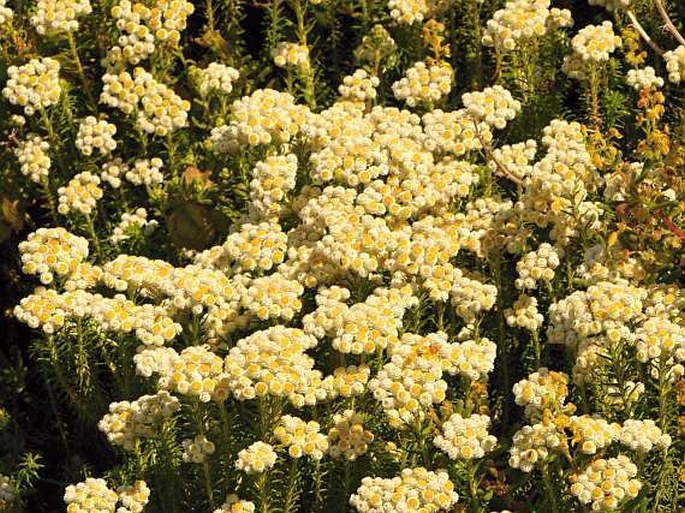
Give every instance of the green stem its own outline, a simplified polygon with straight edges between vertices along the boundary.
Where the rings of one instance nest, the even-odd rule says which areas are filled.
[[[288,481],[288,486],[285,499],[283,513],[291,513],[296,510],[297,485],[298,469],[298,458],[292,458]]]
[[[89,106],[94,112],[97,111],[97,104],[94,99],[90,90],[90,84],[86,76],[78,53],[78,49],[72,32],[68,30],[67,34],[71,52],[77,71],[82,82]]]
[[[350,493],[352,473],[353,467],[356,462],[345,461],[343,468],[343,485],[342,496],[346,499],[349,497]],[[340,513],[343,513],[347,511],[347,504],[345,499],[340,502]]]
[[[206,0],[205,7],[206,5],[207,27],[207,32],[214,32],[215,28],[214,9],[212,0]]]
[[[175,143],[173,139],[173,135],[172,132],[169,132],[166,137],[166,145],[168,156],[168,163],[171,176],[175,176],[176,166],[176,150]]]
[[[213,508],[214,504],[213,490],[210,467],[209,463],[206,459],[203,463],[203,471],[206,491],[209,502],[211,507]]]
[[[598,127],[600,122],[599,95],[599,82],[598,69],[596,65],[590,65],[589,70],[589,89],[588,112],[590,122],[594,127]]]
[[[266,471],[260,474],[256,481],[256,486],[259,498],[260,508],[260,513],[270,513],[270,489],[268,485],[268,475]]]
[[[559,513],[559,509],[552,480],[549,472],[549,468],[546,463],[542,468],[542,474],[545,492],[547,499],[549,511],[551,513]]]
[[[50,189],[49,183],[49,179],[50,178],[46,177],[41,180],[41,185],[43,189],[44,194],[47,201],[53,224],[58,224],[58,213],[57,208],[54,197]]]
[[[503,291],[501,271],[501,260],[499,255],[494,255],[494,259],[493,271],[495,282],[498,292],[496,301],[497,307],[498,337],[498,355],[501,361],[499,362],[500,374],[502,388],[507,394],[511,389],[511,381],[509,369],[509,353],[510,349],[506,333],[506,323],[504,313],[505,309],[504,300],[502,293]],[[510,400],[505,400],[503,405],[502,426],[508,426],[510,413]]]
[[[310,55],[310,64],[304,69],[297,69],[304,84],[303,92],[306,103],[313,110],[316,106],[314,75],[314,71],[312,65]],[[295,12],[297,24],[296,30],[300,45],[307,47],[307,29],[305,23],[306,4],[304,4],[299,0],[292,0],[292,7]]]
[[[101,262],[103,259],[103,255],[101,247],[99,238],[95,229],[95,228],[92,216],[89,214],[85,214],[87,225],[88,231],[92,241],[95,247],[95,251],[96,255]]]
[[[535,371],[541,367],[541,346],[538,331],[534,331],[532,334],[532,338],[534,350],[535,358]]]

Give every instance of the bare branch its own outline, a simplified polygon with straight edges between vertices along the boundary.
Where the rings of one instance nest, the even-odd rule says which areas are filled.
[[[673,23],[661,0],[653,0],[654,3],[662,18],[664,22],[666,27],[681,45],[685,46],[685,40]]]
[[[658,55],[662,56],[665,52],[659,45],[654,42],[637,19],[634,13],[628,9],[627,14],[631,21],[631,22],[640,35],[647,43]]]

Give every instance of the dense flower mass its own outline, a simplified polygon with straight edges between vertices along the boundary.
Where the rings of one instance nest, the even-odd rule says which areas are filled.
[[[100,478],[88,478],[83,482],[67,486],[64,496],[64,500],[67,505],[67,513],[88,513],[93,511],[102,512],[113,512],[118,501],[118,496],[116,492],[108,488],[106,481]]]
[[[72,32],[78,30],[79,26],[78,18],[91,14],[92,8],[89,0],[39,0],[37,4],[36,9],[30,20],[35,27],[37,32],[43,35],[49,32]]]
[[[27,240],[19,244],[19,250],[22,255],[22,271],[30,275],[37,274],[45,285],[52,282],[55,274],[60,277],[75,272],[80,263],[88,257],[89,251],[89,244],[87,239],[72,234],[62,227],[56,228],[40,228],[28,236]]]
[[[233,91],[233,83],[239,78],[240,74],[236,69],[217,62],[212,62],[205,69],[193,68],[189,72],[196,76],[198,90],[201,96],[205,97],[213,93],[228,95]]]
[[[488,433],[490,418],[485,415],[475,415],[465,418],[458,414],[453,414],[442,426],[442,433],[435,437],[434,442],[437,447],[448,454],[451,459],[462,459],[467,460],[481,458],[493,449],[496,443],[496,438]]]
[[[11,8],[7,7],[6,0],[0,0],[0,25],[10,22],[13,18],[14,13]]]
[[[248,474],[260,473],[272,467],[276,463],[277,455],[272,446],[264,442],[258,441],[238,453],[238,458],[235,464],[236,469],[244,472]]]
[[[78,149],[86,156],[92,155],[94,150],[98,150],[100,154],[106,154],[111,152],[116,148],[117,144],[113,137],[116,133],[116,126],[103,120],[97,120],[94,116],[89,116],[81,122],[75,143]]]
[[[2,91],[3,95],[10,103],[22,107],[26,115],[31,116],[36,112],[55,104],[59,100],[61,93],[59,78],[60,65],[58,61],[48,57],[38,59],[31,59],[28,63],[21,66],[11,66],[7,69],[8,79]]]
[[[454,485],[449,479],[448,474],[443,471],[433,472],[421,467],[403,469],[400,475],[391,479],[364,477],[356,493],[351,496],[350,503],[359,513],[371,513],[381,511],[392,513],[406,511],[424,511],[431,512],[448,511],[458,500],[458,495],[454,490]]]
[[[0,193],[0,301],[4,316],[0,402],[0,439],[8,449],[0,459],[0,511],[30,511],[62,501],[70,513],[221,513],[358,511],[367,513],[628,511],[680,511],[685,397],[685,180],[685,113],[680,102],[685,65],[682,11],[664,1],[590,0],[584,3],[543,0],[349,0],[279,0],[274,2],[162,0],[0,0]]]
[[[628,457],[621,455],[615,458],[595,460],[582,472],[571,477],[572,484],[571,492],[582,503],[590,505],[593,511],[606,511],[617,510],[623,501],[636,497],[642,487],[642,483],[634,477],[637,475],[637,467]]]
[[[405,77],[393,84],[393,91],[397,99],[406,101],[407,105],[411,106],[415,106],[421,103],[434,103],[450,92],[453,72],[451,66],[446,62],[432,64],[428,64],[424,62],[417,62],[407,72]]]
[[[77,175],[64,187],[58,188],[58,196],[59,202],[58,211],[62,214],[67,214],[72,210],[77,211],[83,214],[91,214],[97,205],[97,201],[103,197],[103,190],[98,186],[102,183],[99,177],[86,171]]]
[[[48,153],[50,146],[48,142],[43,140],[40,136],[33,134],[29,134],[28,138],[24,141],[20,142],[14,152],[17,159],[21,166],[21,172],[35,182],[39,183],[48,177],[52,161],[51,160]]]
[[[550,0],[515,0],[507,2],[504,8],[496,11],[491,19],[487,22],[482,40],[485,46],[493,47],[500,51],[508,52],[516,49],[518,45],[543,37],[550,28],[566,27],[572,24],[571,12],[566,9],[550,8]]]

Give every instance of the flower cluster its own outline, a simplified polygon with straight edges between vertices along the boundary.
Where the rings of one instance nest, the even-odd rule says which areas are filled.
[[[406,71],[405,77],[396,82],[392,85],[392,89],[395,96],[398,100],[404,100],[411,108],[423,103],[432,103],[436,102],[449,93],[451,88],[453,73],[452,67],[446,62],[438,62],[430,64],[423,61],[419,61]]]
[[[643,454],[648,452],[655,448],[662,449],[670,447],[672,440],[669,434],[663,432],[652,419],[645,420],[627,419],[622,425],[618,434],[618,440],[623,444],[632,450]]]
[[[296,459],[306,456],[316,460],[320,460],[328,449],[329,444],[328,439],[324,434],[320,433],[320,426],[317,422],[313,421],[306,422],[299,418],[288,415],[283,415],[280,420],[274,431],[274,435],[280,444],[287,448],[289,456]]]
[[[170,358],[165,368],[157,369],[161,376],[159,380],[160,387],[173,390],[180,394],[198,398],[201,402],[208,402],[213,399],[224,401],[228,393],[223,382],[223,360],[215,354],[206,346],[190,346]]]
[[[100,97],[100,102],[112,107],[120,110],[126,114],[131,114],[136,110],[140,97],[145,89],[145,85],[149,74],[139,67],[134,70],[133,77],[128,71],[122,71],[118,73],[112,72],[104,73],[101,79],[103,83],[103,88]]]
[[[93,116],[88,116],[80,123],[78,132],[75,143],[77,148],[86,156],[92,155],[94,149],[97,149],[102,155],[110,153],[116,148],[117,144],[113,137],[117,130],[115,125],[103,120],[98,120]]]
[[[137,209],[131,214],[124,212],[121,217],[121,221],[114,229],[110,239],[113,242],[118,243],[130,238],[132,234],[142,231],[144,234],[148,234],[158,226],[157,220],[147,220],[147,211],[142,207]]]
[[[67,513],[81,513],[102,512],[111,513],[115,510],[119,497],[115,491],[108,488],[106,481],[100,478],[88,478],[83,482],[67,486],[64,495],[64,500],[67,505]]]
[[[403,469],[400,475],[390,479],[366,477],[362,479],[361,485],[350,498],[350,504],[360,513],[374,513],[378,512],[397,513],[408,511],[423,511],[432,512],[447,511],[455,505],[459,498],[445,470],[431,471],[421,467]]]
[[[541,38],[551,29],[570,26],[573,22],[570,11],[566,9],[550,8],[550,0],[512,0],[507,2],[504,8],[496,11],[491,19],[487,22],[482,39],[482,44],[489,47],[493,47],[502,52],[513,51],[519,45],[528,41]]]
[[[465,93],[462,96],[462,101],[469,115],[479,122],[483,122],[492,127],[499,129],[505,128],[507,122],[513,120],[517,114],[521,109],[521,103],[517,100],[515,100],[509,91],[501,86],[498,85],[486,88],[482,91]]]
[[[61,87],[59,81],[59,75],[60,65],[58,61],[49,57],[38,59],[31,59],[27,64],[20,66],[10,66],[7,70],[8,79],[1,93],[13,104],[23,107],[25,114],[29,116],[45,108],[57,103],[61,94]]]
[[[541,414],[545,409],[551,409],[558,412],[562,407],[568,393],[568,376],[562,372],[550,371],[546,368],[541,368],[536,372],[530,374],[527,379],[522,380],[515,384],[513,388],[516,404],[524,407],[527,418],[535,418]]]
[[[347,398],[360,395],[365,391],[370,375],[370,368],[365,365],[355,366],[357,365],[352,365],[345,367],[338,367],[334,369],[333,374],[326,377],[321,385],[327,390],[328,397],[332,399],[338,396]]]
[[[194,12],[194,5],[184,0],[180,1],[159,0],[152,9],[142,2],[132,2],[128,0],[120,0],[118,4],[113,6],[110,12],[116,23],[117,28],[124,33],[118,38],[118,45],[111,48],[108,57],[109,65],[117,65],[123,62],[136,65],[148,57],[155,51],[156,43],[166,44],[171,47],[177,46],[180,40],[180,32],[186,28],[187,17]]]
[[[134,162],[133,167],[123,166],[119,163],[119,171],[124,173],[124,177],[130,182],[135,185],[148,185],[161,184],[164,180],[164,176],[162,172],[163,162],[159,157],[154,157],[150,159],[138,159]]]
[[[422,22],[426,18],[430,11],[428,0],[388,0],[388,6],[392,18],[401,24],[407,25],[411,25]]]
[[[472,322],[480,315],[484,312],[489,310],[496,304],[497,289],[494,285],[488,284],[484,284],[477,280],[463,275],[461,271],[457,269],[453,281],[452,288],[450,292],[451,303],[452,303],[458,316],[468,322]]]
[[[569,420],[569,428],[574,436],[570,442],[572,446],[577,445],[579,451],[585,454],[592,455],[607,447],[616,440],[619,434],[620,426],[614,423],[609,423],[604,419],[600,417],[587,415],[577,416],[573,415]]]
[[[59,203],[58,208],[59,213],[67,215],[72,209],[87,215],[91,214],[97,205],[97,201],[103,197],[103,191],[99,186],[101,182],[99,176],[94,175],[87,171],[78,174],[68,182],[67,186],[61,187],[57,190]]]
[[[565,435],[559,432],[554,424],[550,423],[538,423],[530,425],[526,425],[514,434],[512,444],[509,451],[510,455],[509,460],[509,465],[526,473],[532,472],[536,465],[545,462],[549,455],[551,450],[559,449],[565,442]]]
[[[117,489],[117,493],[122,506],[117,509],[115,513],[141,513],[149,501],[150,494],[150,490],[145,481],[136,480],[133,485],[120,487]]]
[[[564,58],[562,69],[569,77],[581,80],[585,79],[587,75],[586,71],[588,66],[595,65],[609,60],[610,56],[616,49],[622,45],[622,38],[614,34],[613,25],[610,21],[606,21],[599,25],[589,25],[580,30],[573,38],[571,42],[573,53]]]
[[[271,52],[271,56],[273,59],[276,66],[284,68],[289,67],[305,70],[309,68],[310,64],[309,55],[309,48],[305,45],[301,45],[296,43],[286,42],[280,42]]]
[[[544,317],[539,312],[537,307],[538,303],[537,298],[523,294],[521,294],[516,300],[511,308],[506,310],[505,314],[508,326],[513,326],[525,329],[532,332],[539,330],[544,321]]]
[[[589,0],[589,5],[593,5],[605,7],[608,11],[612,11],[624,9],[628,8],[631,4],[631,0]]]
[[[516,269],[519,276],[515,282],[516,288],[525,290],[528,289],[535,289],[538,281],[551,282],[555,275],[554,271],[560,264],[560,255],[559,251],[548,243],[541,243],[537,250],[525,254],[522,259],[517,262]]]
[[[444,358],[442,362],[442,366],[448,374],[458,374],[473,381],[483,380],[494,369],[497,347],[495,343],[484,337],[476,339],[467,339],[462,341],[449,344],[444,348],[443,352]]]
[[[0,507],[9,509],[12,505],[16,498],[16,494],[12,482],[9,477],[4,475],[0,474]],[[0,17],[2,14],[0,12]]]
[[[205,435],[197,435],[192,439],[186,439],[182,441],[183,451],[182,457],[184,462],[202,463],[211,455],[215,452],[215,444],[207,439]]]
[[[102,165],[100,176],[101,180],[109,184],[113,188],[119,188],[122,183],[122,178],[130,168],[121,158],[116,158]]]
[[[18,248],[21,254],[22,272],[31,275],[39,275],[41,282],[47,284],[52,282],[55,274],[61,277],[66,276],[76,271],[79,264],[85,260],[89,253],[89,245],[86,239],[72,234],[62,227],[56,228],[41,228],[28,235],[27,239],[19,244]]]
[[[47,152],[50,148],[49,142],[43,140],[40,136],[30,133],[24,141],[20,141],[14,152],[21,166],[21,170],[22,174],[28,177],[34,182],[39,183],[45,180],[49,174],[51,164],[51,160]]]
[[[213,93],[225,95],[230,94],[233,90],[233,83],[239,78],[240,74],[235,68],[216,62],[212,62],[206,68],[202,69],[191,67],[190,72],[191,76],[195,77],[197,84],[198,91],[202,97],[206,97]]]
[[[137,110],[137,118],[138,126],[147,133],[164,136],[176,129],[184,127],[187,122],[187,114],[190,109],[190,102],[183,99],[167,86],[155,80],[152,74],[140,67],[136,67],[133,75],[126,71],[106,73],[101,77],[104,85],[99,101],[130,115]]]
[[[388,352],[391,359],[368,384],[368,388],[382,405],[392,426],[398,427],[424,417],[426,409],[432,405],[443,401],[446,396],[447,384],[442,378],[442,355],[448,348],[446,333],[438,332],[424,337],[416,334],[405,333],[400,340],[390,346]]]
[[[122,295],[116,295],[112,298],[106,298],[98,294],[92,294],[75,286],[68,287],[69,281],[65,285],[67,292],[59,294],[53,289],[38,288],[32,294],[23,298],[15,308],[15,314],[18,319],[33,328],[41,327],[45,333],[53,333],[61,328],[68,319],[91,317],[103,330],[126,333],[135,332],[137,338],[145,345],[161,345],[175,338],[181,331],[181,325],[172,321],[164,307],[150,304],[137,305]],[[95,277],[101,273],[94,271],[99,268],[93,268]],[[79,276],[70,276],[70,281]],[[79,265],[76,275],[81,267]]]
[[[664,81],[662,77],[657,76],[654,67],[648,66],[641,69],[632,69],[628,71],[626,79],[628,84],[636,90],[638,91],[643,90],[647,90],[654,91],[664,86]]]
[[[457,156],[462,156],[471,151],[482,148],[481,139],[487,143],[493,138],[489,126],[483,123],[477,124],[471,119],[466,110],[446,112],[439,109],[435,109],[423,115],[422,120],[426,137],[424,144],[428,149],[433,151],[438,150],[453,154]],[[465,188],[459,195],[466,196],[469,189]],[[471,183],[463,184],[468,187]],[[473,182],[478,181],[475,176]]]
[[[0,0],[0,26],[5,24],[12,20],[14,12],[10,8],[6,6],[6,0]]]
[[[255,513],[256,509],[254,503],[250,501],[241,500],[235,495],[229,495],[226,501],[220,508],[216,509],[213,513]]]
[[[221,262],[220,268],[227,268],[232,267],[235,272],[256,271],[269,271],[276,267],[284,261],[287,249],[287,235],[281,230],[281,226],[276,223],[264,222],[258,224],[244,223],[239,230],[229,236],[221,248],[221,253],[213,256],[214,265]],[[279,284],[271,279],[266,283]],[[258,281],[256,287],[260,287]],[[254,296],[252,300],[258,300]]]
[[[357,457],[366,453],[368,449],[368,445],[374,440],[374,434],[364,428],[363,418],[353,410],[346,410],[341,413],[333,415],[333,427],[328,431],[329,454],[334,458],[342,457],[350,461],[354,461]]]
[[[494,436],[489,434],[490,416],[474,414],[466,418],[455,412],[447,421],[443,423],[441,433],[434,438],[434,444],[452,459],[468,460],[481,458],[495,447],[497,440]]]
[[[190,109],[190,102],[181,98],[173,90],[162,83],[155,81],[150,74],[146,81],[145,88],[140,100],[141,108],[138,112],[137,121],[141,129],[148,133],[164,137],[176,129],[186,126],[188,113]]]
[[[286,278],[280,273],[275,273],[270,275],[254,279],[250,284],[242,298],[241,305],[248,311],[261,320],[281,318],[287,321],[291,320],[302,307],[302,302],[300,298],[304,292],[304,287],[297,281]]]
[[[228,386],[237,400],[244,400],[271,395],[278,397],[286,397],[296,406],[315,403],[326,396],[326,392],[320,386],[322,373],[313,369],[314,360],[303,352],[317,345],[317,339],[306,334],[302,330],[280,326],[276,326],[262,331],[258,331],[241,340],[231,349],[225,359],[225,371],[228,376]]]
[[[397,340],[402,317],[407,307],[416,302],[409,298],[404,299],[402,294],[411,293],[410,289],[393,294],[388,294],[388,289],[377,289],[362,303],[357,303],[344,311],[334,335],[332,347],[341,353],[362,354],[372,354]]]
[[[685,45],[680,45],[674,50],[666,52],[663,56],[666,62],[666,67],[668,74],[669,81],[678,85],[685,77]]]
[[[124,401],[111,403],[109,407],[109,413],[105,414],[98,424],[99,429],[106,435],[109,442],[120,446],[128,450],[133,450],[137,442],[142,439],[155,437],[159,423],[173,415],[180,407],[179,400],[165,391],[160,391],[153,395],[145,395],[133,401]]]
[[[93,11],[89,0],[39,0],[33,14],[30,18],[31,23],[39,34],[44,35],[50,32],[74,32],[78,30],[79,24],[77,18],[89,15]]]
[[[363,102],[376,99],[376,88],[380,85],[380,80],[378,77],[371,75],[364,69],[358,69],[351,75],[344,76],[342,84],[338,88],[340,97],[347,100]]]
[[[585,470],[577,474],[572,475],[570,479],[572,483],[570,491],[581,503],[590,505],[593,511],[606,511],[617,510],[624,500],[636,497],[642,487],[642,483],[635,478],[638,470],[636,465],[627,457],[622,454],[615,458],[594,460]]]
[[[236,469],[244,472],[248,474],[261,473],[271,468],[275,465],[277,459],[277,455],[272,446],[264,442],[259,441],[254,443],[247,448],[242,450],[238,454],[238,458],[235,464]]]
[[[574,51],[583,61],[589,61],[597,63],[608,60],[611,53],[621,46],[622,42],[620,37],[614,34],[613,25],[610,21],[606,21],[599,25],[589,25],[580,30],[572,39],[571,44]]]
[[[510,145],[504,145],[492,151],[492,158],[487,164],[493,172],[497,172],[500,167],[504,167],[507,173],[512,176],[523,182],[532,174],[533,170],[532,160],[534,160],[537,150],[537,142],[529,138],[527,141]]]
[[[308,109],[304,106],[296,104],[292,95],[271,89],[258,89],[252,94],[234,102],[231,109],[232,120],[230,124],[219,127],[212,130],[211,141],[216,149],[223,152],[234,151],[244,144],[255,145],[274,143],[285,143],[298,133],[305,120]]]
[[[304,331],[320,339],[334,334],[343,327],[344,315],[349,309],[345,302],[350,298],[351,294],[347,288],[336,286],[330,287],[320,287],[315,298],[317,308],[313,311],[303,317],[302,323]]]
[[[269,156],[264,160],[258,162],[253,169],[253,178],[250,184],[250,215],[258,219],[271,220],[278,217],[283,211],[287,194],[295,188],[298,165],[297,157],[293,154]]]

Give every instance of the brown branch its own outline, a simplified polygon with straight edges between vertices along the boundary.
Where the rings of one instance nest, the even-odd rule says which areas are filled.
[[[522,186],[523,182],[517,177],[510,172],[505,166],[500,163],[494,155],[491,148],[489,144],[485,142],[480,133],[478,129],[478,125],[474,120],[475,133],[477,137],[480,142],[482,147],[491,161],[495,163],[496,168],[499,170],[501,175],[513,182],[518,186]]]
[[[653,41],[641,24],[640,24],[635,15],[631,10],[627,10],[627,14],[631,22],[637,31],[640,35],[647,43],[658,55],[662,56],[665,52],[657,43]]]
[[[654,3],[662,18],[664,22],[666,27],[681,45],[685,46],[685,40],[673,23],[661,0],[653,0],[653,4]]]

